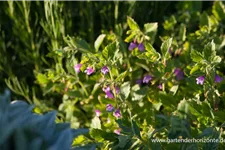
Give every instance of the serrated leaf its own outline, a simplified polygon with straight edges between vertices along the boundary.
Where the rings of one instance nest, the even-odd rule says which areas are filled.
[[[112,58],[113,57],[115,52],[116,52],[117,48],[117,46],[116,42],[114,42],[106,46],[102,52],[103,57],[107,60],[108,58]]]
[[[138,24],[133,20],[135,19],[132,19],[132,18],[128,16],[127,18],[127,22],[130,28],[130,29],[134,30],[138,30],[139,28]]]
[[[171,48],[172,42],[172,38],[170,38],[168,39],[162,43],[161,47],[161,51],[164,58],[167,59],[170,57],[169,50],[170,46]]]
[[[199,62],[203,60],[203,57],[201,53],[195,50],[192,50],[190,56],[191,54],[191,59],[195,62]]]
[[[97,52],[99,49],[99,48],[101,45],[106,35],[107,34],[102,34],[100,35],[99,35],[94,44],[94,46]]]

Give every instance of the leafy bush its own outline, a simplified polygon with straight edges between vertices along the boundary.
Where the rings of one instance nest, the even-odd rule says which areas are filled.
[[[71,147],[73,139],[81,134],[87,133],[89,130],[85,129],[74,130],[70,128],[70,124],[66,123],[55,123],[56,112],[50,112],[44,115],[39,115],[32,112],[34,106],[29,106],[26,102],[17,100],[10,103],[10,94],[7,89],[4,94],[0,96],[0,133],[1,131],[0,138],[0,150],[7,150],[11,149],[18,150],[28,150],[32,149],[41,150],[53,149],[56,150],[65,149],[69,150]]]

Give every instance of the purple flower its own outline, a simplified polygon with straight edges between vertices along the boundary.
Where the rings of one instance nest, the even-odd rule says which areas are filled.
[[[146,75],[145,77],[144,75],[143,82],[144,83],[148,83],[151,79],[152,81],[152,77],[150,75]]]
[[[218,83],[222,81],[223,79],[223,78],[216,74],[215,77],[214,82]]]
[[[88,75],[92,75],[90,74],[94,73],[94,69],[91,67],[87,67],[87,68],[84,72]]]
[[[159,84],[158,87],[161,91],[162,89],[162,84]]]
[[[197,78],[196,79],[197,82],[195,83],[202,85],[203,85],[205,78],[205,76],[200,76]]]
[[[113,133],[120,135],[121,129],[117,129],[113,131],[115,132]]]
[[[117,109],[113,114],[117,119],[121,117],[120,109]]]
[[[102,90],[106,93],[105,98],[108,98],[113,99],[114,97],[115,96],[111,93],[110,88],[108,85],[107,87],[103,87],[103,89]]]
[[[141,42],[138,46],[139,51],[144,51],[145,49],[145,47],[144,46]]]
[[[181,80],[184,79],[184,73],[180,68],[176,68],[174,71],[174,75],[175,74],[177,80]]]
[[[101,111],[99,110],[95,110],[96,115],[98,118],[101,114]]]
[[[105,98],[113,99],[114,97],[114,95],[109,91],[107,92],[106,93]]]
[[[142,79],[138,79],[136,80],[136,84],[137,84],[141,85],[142,83]]]
[[[107,104],[106,107],[106,111],[110,112],[114,111],[114,106],[113,108],[112,104]]]
[[[128,49],[131,51],[137,47],[137,44],[133,42],[131,42]]]
[[[106,92],[110,92],[110,87],[108,85],[107,87],[103,87],[102,91],[103,90],[106,94]]]
[[[78,73],[80,72],[80,68],[82,67],[82,64],[78,64],[74,66],[75,71]]]
[[[108,67],[107,66],[103,66],[105,67],[102,67],[101,71],[104,75],[108,73],[109,71]]]

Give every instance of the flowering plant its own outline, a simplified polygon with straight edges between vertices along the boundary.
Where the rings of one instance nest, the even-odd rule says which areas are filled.
[[[50,67],[34,71],[36,82],[41,88],[40,92],[46,100],[38,101],[35,95],[36,88],[32,88],[32,94],[28,94],[25,86],[17,86],[18,93],[36,104],[35,113],[44,113],[52,109],[58,109],[57,116],[61,122],[71,122],[71,128],[89,128],[90,132],[86,135],[80,135],[73,140],[72,146],[77,150],[81,146],[87,149],[95,147],[105,149],[210,149],[225,148],[224,143],[154,143],[153,139],[189,139],[193,138],[220,139],[224,137],[224,101],[225,97],[224,88],[224,37],[225,7],[222,2],[214,1],[212,11],[202,12],[191,3],[187,2],[178,5],[179,11],[169,17],[161,24],[156,22],[146,23],[142,27],[132,18],[128,16],[125,24],[116,24],[114,32],[103,31],[94,42],[87,42],[80,37],[62,36],[56,34],[57,29],[64,29],[59,27],[63,21],[59,20],[57,28],[52,31],[52,51],[46,54],[53,62]],[[35,63],[39,64],[38,53],[31,56],[35,58]],[[65,43],[58,44],[55,39],[62,41],[63,37]],[[48,24],[41,23],[48,32]],[[6,84],[13,89],[10,80]],[[49,3],[49,11],[54,8]],[[45,20],[55,20],[49,17]],[[15,79],[13,83],[18,83]]]

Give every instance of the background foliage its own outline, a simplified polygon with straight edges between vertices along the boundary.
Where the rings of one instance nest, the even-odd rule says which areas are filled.
[[[57,117],[58,122],[71,122],[71,128],[90,128],[89,135],[80,136],[73,141],[73,147],[77,148],[82,145],[91,148],[95,146],[110,149],[164,149],[174,148],[181,149],[211,149],[224,148],[223,144],[198,143],[178,144],[154,143],[150,139],[161,138],[222,138],[224,123],[224,81],[215,82],[216,75],[223,77],[224,71],[224,40],[225,8],[223,3],[218,1],[212,2],[137,2],[133,1],[127,2],[59,2],[55,1],[33,2],[17,2],[10,1],[1,3],[0,16],[0,48],[0,82],[2,91],[7,87],[13,92],[12,99],[24,99],[29,103],[35,105],[34,113],[44,114],[52,110],[58,110]],[[135,41],[144,45],[144,52],[137,48],[130,50],[130,43]],[[139,84],[136,80],[143,80],[148,74],[153,79],[149,82]],[[196,85],[196,79],[200,76],[205,76],[204,85]],[[95,71],[91,76],[85,74],[86,67],[92,67]],[[101,89],[110,86],[112,99]],[[107,111],[107,104],[112,104],[115,109],[114,113]],[[102,66],[107,66],[110,71],[105,75],[101,72]],[[73,67],[80,63],[83,64],[78,74]],[[120,110],[121,117],[115,117],[116,110]],[[100,117],[95,115],[95,110],[102,112]],[[121,130],[120,134],[112,133],[116,130]],[[180,74],[175,73],[177,68],[181,70]],[[120,92],[115,91],[117,86]],[[158,88],[160,84],[162,88]]]

